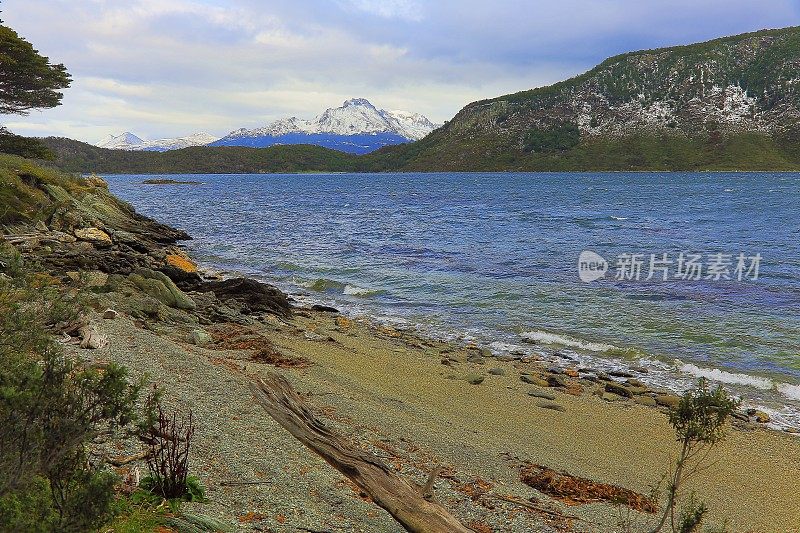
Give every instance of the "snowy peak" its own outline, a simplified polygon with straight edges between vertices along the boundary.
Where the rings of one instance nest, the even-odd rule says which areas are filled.
[[[130,147],[139,145],[144,142],[141,138],[129,132],[126,132],[120,135],[116,135],[111,134],[97,144],[98,147],[112,149],[134,149]]]
[[[201,132],[182,137],[161,139],[150,141],[146,141],[128,131],[120,135],[110,135],[95,145],[102,148],[137,151],[165,151],[179,149],[194,146],[203,146],[208,144],[217,140],[218,138],[207,133]]]
[[[339,107],[328,109],[312,120],[304,120],[293,117],[277,120],[263,127],[250,130],[242,129],[233,131],[222,139],[229,139],[296,134],[305,134],[312,135],[319,134],[340,135],[344,136],[380,134],[384,133],[396,135],[411,141],[420,139],[438,127],[421,114],[404,111],[386,111],[375,107],[369,100],[362,98],[354,98],[346,101]]]
[[[404,111],[396,110],[387,112],[395,126],[397,132],[407,138],[415,140],[419,140],[438,127],[422,114]]]
[[[328,109],[316,118],[312,125],[314,125],[317,133],[329,133],[343,135],[382,133],[398,133],[388,119],[386,112],[375,108],[368,100],[359,98],[346,101],[341,107]]]

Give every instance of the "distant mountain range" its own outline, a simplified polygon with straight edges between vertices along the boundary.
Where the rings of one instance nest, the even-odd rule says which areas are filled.
[[[257,129],[238,129],[219,139],[205,133],[199,133],[180,138],[146,141],[129,132],[117,136],[111,135],[95,145],[102,148],[141,151],[165,151],[195,146],[226,146],[265,147],[277,145],[305,144],[320,146],[354,154],[366,154],[384,146],[403,144],[421,139],[438,127],[421,114],[404,111],[387,111],[377,108],[364,98],[349,99],[340,107],[328,109],[313,120],[303,120],[296,117],[284,118]]]
[[[205,147],[128,157],[126,152],[103,150],[65,139],[46,139],[63,167],[75,171],[124,172],[187,172],[209,169],[226,172],[315,171],[557,171],[638,170],[800,170],[800,26],[737,35],[689,45],[632,52],[611,57],[585,73],[552,85],[470,103],[443,126],[435,129],[423,116],[378,110],[365,100],[349,100],[342,107],[328,110],[314,120],[285,119],[256,130],[237,130]],[[229,152],[212,146],[227,145],[259,147],[308,141],[352,154],[305,146],[275,146],[267,151],[259,150]]]
[[[129,132],[126,132],[120,135],[110,135],[95,145],[102,148],[123,150],[142,151],[154,151],[161,152],[165,151],[185,148],[193,146],[203,146],[217,140],[218,138],[206,133],[196,133],[185,137],[162,139],[150,141],[146,141]]]

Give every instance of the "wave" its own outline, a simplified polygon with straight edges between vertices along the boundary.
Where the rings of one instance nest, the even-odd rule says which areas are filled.
[[[763,390],[772,390],[775,386],[774,382],[767,378],[745,374],[728,372],[723,370],[710,368],[705,368],[689,363],[683,363],[677,360],[678,369],[683,372],[698,377],[703,377],[715,381],[735,385],[744,385]]]
[[[596,352],[604,352],[619,349],[615,346],[610,344],[586,341],[568,336],[537,330],[533,331],[526,332],[519,335],[525,340],[536,343],[552,344]]]
[[[314,280],[300,283],[300,285],[317,292],[326,292],[331,291],[342,292],[346,286],[346,284],[338,281],[325,278],[320,278]]]
[[[610,218],[613,220],[620,221],[628,220],[629,217],[622,217],[611,215],[610,214]]]
[[[784,396],[790,399],[795,400],[800,400],[800,385],[795,385],[784,383],[780,383],[776,385],[776,389]]]
[[[385,291],[377,289],[372,289],[346,284],[343,289],[343,294],[353,296],[371,296],[381,294]]]

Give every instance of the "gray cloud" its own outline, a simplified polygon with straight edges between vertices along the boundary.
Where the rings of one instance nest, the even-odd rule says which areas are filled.
[[[54,61],[65,63],[76,80],[65,96],[63,106],[26,117],[4,117],[7,124],[21,133],[36,135],[64,135],[93,142],[111,132],[130,130],[146,138],[187,134],[202,129],[221,136],[233,128],[257,126],[285,115],[309,117],[350,97],[362,96],[385,108],[419,111],[438,121],[446,120],[470,101],[547,84],[587,69],[609,55],[629,50],[690,42],[763,28],[797,24],[800,17],[795,3],[787,0],[748,1],[582,0],[539,1],[413,0],[197,0],[5,0],[2,18]]]

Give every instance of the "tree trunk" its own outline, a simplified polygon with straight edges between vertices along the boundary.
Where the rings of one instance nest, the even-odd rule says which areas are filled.
[[[251,386],[256,398],[271,417],[300,441],[361,488],[378,505],[386,510],[409,532],[428,533],[467,533],[471,531],[464,526],[443,507],[424,498],[420,491],[414,489],[374,455],[358,448],[330,430],[315,418],[310,408],[285,379],[277,374],[269,374],[265,379],[252,381]]]

